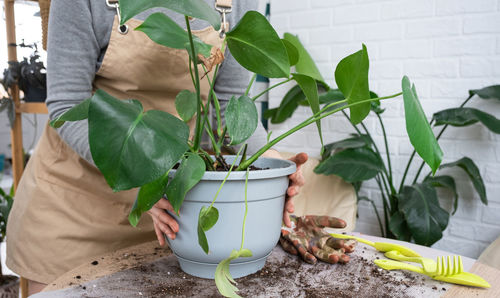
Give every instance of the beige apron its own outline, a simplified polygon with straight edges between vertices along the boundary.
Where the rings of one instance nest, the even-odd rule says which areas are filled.
[[[137,189],[117,193],[113,193],[98,169],[86,162],[64,142],[53,128],[47,126],[26,168],[17,191],[8,226],[7,257],[7,266],[15,272],[28,279],[43,283],[49,283],[67,271],[93,258],[119,249],[155,239],[151,218],[147,214],[143,216],[137,228],[132,227],[128,221],[128,214],[136,197]],[[101,67],[95,77],[94,87],[102,89],[120,99],[134,98],[140,100],[146,110],[159,109],[178,116],[175,107],[174,100],[177,93],[184,89],[194,90],[188,68],[188,56],[185,50],[170,49],[152,42],[143,32],[132,30],[142,22],[135,20],[128,21],[130,29],[127,34],[120,34],[117,30],[117,17],[115,19],[109,44]],[[207,43],[220,47],[222,43],[218,33],[211,27],[193,32]],[[201,83],[203,100],[207,98],[209,87],[206,77]]]

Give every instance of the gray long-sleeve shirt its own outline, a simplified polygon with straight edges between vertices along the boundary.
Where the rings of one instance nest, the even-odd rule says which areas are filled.
[[[48,89],[47,104],[51,120],[55,118],[85,99],[90,97],[92,93],[92,83],[96,73],[100,67],[108,45],[111,33],[113,21],[116,11],[106,5],[106,0],[79,0],[75,1],[61,0],[52,0],[49,26],[48,45],[47,80]],[[228,100],[234,95],[238,96],[243,93],[250,78],[250,73],[242,68],[226,50],[226,58],[219,70],[214,88],[222,107],[226,106]],[[58,129],[58,133],[65,142],[86,160],[93,164],[88,141],[88,128],[87,121],[68,122]],[[257,1],[251,0],[235,1],[232,12],[227,15],[230,25],[234,27],[247,10],[256,10]],[[256,131],[248,141],[250,154],[254,152],[266,143],[266,132],[260,121]],[[138,15],[137,19],[144,20],[152,13],[160,11],[165,13],[185,29],[184,19],[182,15],[164,9],[152,9]],[[193,30],[201,29],[210,26],[206,21],[196,19],[190,24]],[[212,8],[215,0],[205,0]]]

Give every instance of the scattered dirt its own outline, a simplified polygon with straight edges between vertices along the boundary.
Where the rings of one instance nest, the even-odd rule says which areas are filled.
[[[263,269],[251,275],[237,279],[238,294],[244,297],[421,297],[439,297],[449,286],[414,273],[403,271],[395,271],[391,272],[383,270],[374,265],[372,260],[380,254],[360,245],[351,256],[351,261],[345,265],[333,265],[320,262],[315,265],[306,264],[297,257],[286,254],[281,248],[277,247],[268,259]],[[197,278],[186,274],[182,272],[175,257],[170,254],[161,259],[113,274],[75,287],[57,292],[47,292],[48,297],[199,297],[220,297],[213,280]],[[122,258],[135,258],[140,259],[141,255],[127,254]]]

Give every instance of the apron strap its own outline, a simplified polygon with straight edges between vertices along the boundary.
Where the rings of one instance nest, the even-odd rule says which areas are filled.
[[[118,18],[118,27],[117,29],[119,33],[123,34],[127,34],[128,32],[128,25],[124,24],[125,25],[120,25],[121,21],[121,15],[119,7],[119,1],[117,0],[106,0],[106,3],[108,7],[116,9],[116,11]]]
[[[231,12],[232,10],[232,0],[216,0],[215,3],[215,7],[217,11],[219,11],[222,17],[222,20],[220,33],[220,37],[223,38],[226,32],[229,31],[229,25],[227,21],[226,20],[226,14]]]

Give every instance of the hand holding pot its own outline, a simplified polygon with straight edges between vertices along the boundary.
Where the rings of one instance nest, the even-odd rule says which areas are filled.
[[[161,246],[165,246],[165,241],[164,234],[171,239],[175,239],[176,234],[179,230],[179,226],[176,220],[165,211],[167,210],[173,212],[175,212],[170,202],[166,198],[161,198],[147,213],[152,217],[154,225],[155,232],[160,245]]]
[[[345,254],[353,251],[356,242],[353,240],[346,240],[334,238],[327,232],[323,229],[324,227],[339,228],[343,228],[347,225],[343,220],[334,217],[309,215],[298,217],[291,215],[290,218],[292,222],[292,228],[283,226],[281,232],[280,243],[284,250],[295,255],[299,254],[305,262],[312,264],[316,263],[318,259],[330,263],[347,263],[349,260],[349,256]]]

